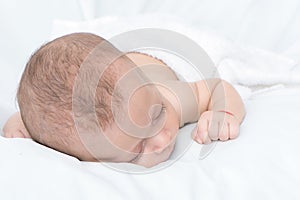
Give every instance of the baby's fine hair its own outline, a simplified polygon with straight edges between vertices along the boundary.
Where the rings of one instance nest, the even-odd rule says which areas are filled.
[[[62,152],[81,158],[72,147],[75,143],[79,141],[72,112],[73,95],[74,84],[81,65],[90,54],[104,39],[96,35],[88,33],[73,33],[56,39],[40,47],[31,57],[27,64],[22,76],[17,93],[17,98],[23,122],[28,131],[33,139],[38,142]],[[97,121],[86,123],[99,123],[103,130],[113,122],[113,116],[111,108],[111,99],[117,79],[117,67],[113,67],[112,69],[108,68],[100,79],[96,89],[96,93],[93,105],[85,99],[75,99],[76,103],[81,102],[76,106],[81,106],[82,108],[77,115],[88,116],[95,110],[97,117]],[[102,53],[109,54],[117,50],[114,46],[108,43]],[[96,66],[102,61],[100,56],[96,61],[88,64]],[[125,63],[130,61],[122,56]]]

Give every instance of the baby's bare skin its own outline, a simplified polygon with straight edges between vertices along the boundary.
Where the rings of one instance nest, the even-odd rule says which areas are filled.
[[[187,112],[186,116],[180,124],[181,128],[185,123],[196,122],[198,119],[198,128],[193,132],[192,137],[199,143],[209,143],[213,140],[220,140],[224,141],[229,139],[233,139],[237,137],[239,133],[239,127],[245,114],[244,106],[240,97],[236,91],[226,82],[221,86],[217,87],[219,80],[209,80],[201,81],[194,83],[188,83],[195,96],[200,97],[195,99],[189,92],[184,94],[184,99],[188,99],[189,101],[186,105],[190,105],[195,103],[194,100],[198,101],[195,106],[199,107],[195,118],[193,118],[194,114],[190,112],[197,107],[193,107],[189,109],[185,108],[181,109]],[[150,56],[143,54],[131,53],[126,55],[137,64],[140,66],[147,64],[155,64],[161,66],[161,68],[157,67],[142,69],[147,76],[152,80],[166,84],[166,83],[175,91],[179,90],[184,91],[188,88],[187,83],[180,81],[176,75],[166,64],[159,60]],[[162,94],[166,96],[169,101],[176,107],[176,97],[162,87],[158,87]],[[228,99],[227,106],[225,109],[220,101],[220,97],[217,90],[223,90],[223,87],[229,95],[226,95]],[[208,89],[212,91],[212,88],[216,88],[214,95],[215,102],[210,101],[212,97]],[[168,70],[161,70],[164,66]],[[213,113],[216,117],[212,120]],[[157,78],[157,74],[161,75]],[[233,99],[235,103],[231,103]],[[222,127],[224,123],[226,126]],[[227,113],[222,111],[228,111]],[[200,98],[201,104],[199,101]]]
[[[19,112],[17,112],[8,119],[4,127],[3,128],[4,137],[11,138],[31,138],[30,135],[26,129],[24,125]]]
[[[230,84],[224,81],[217,79],[204,80],[191,83],[180,81],[174,72],[164,63],[160,60],[144,54],[132,52],[126,54],[143,72],[145,76],[153,82],[161,95],[162,100],[158,97],[153,101],[163,101],[166,106],[167,120],[165,125],[157,135],[143,140],[134,140],[126,136],[120,141],[115,141],[119,147],[135,153],[139,153],[139,156],[131,159],[127,156],[117,158],[116,162],[121,161],[131,162],[149,167],[159,163],[167,159],[173,150],[176,136],[178,129],[187,123],[198,122],[197,126],[192,134],[192,138],[199,143],[205,144],[209,143],[213,140],[220,140],[224,141],[236,138],[239,133],[239,127],[245,115],[244,105],[239,95]],[[16,113],[6,123],[3,130],[5,137],[13,137],[30,138],[30,134],[26,130],[22,122],[20,114]],[[143,95],[145,91],[141,90],[141,93],[136,95],[134,102],[135,106],[140,104],[139,110],[143,109]],[[143,118],[142,114],[133,109],[133,120],[142,124],[146,121],[139,120]],[[112,135],[121,132],[117,127],[113,126],[108,132]],[[131,143],[138,144],[132,149],[128,149]],[[156,152],[157,156],[151,157],[150,152]],[[114,153],[121,155],[118,151]],[[148,158],[146,153],[150,153]],[[150,163],[149,160],[155,160]],[[116,137],[120,140],[120,136]]]

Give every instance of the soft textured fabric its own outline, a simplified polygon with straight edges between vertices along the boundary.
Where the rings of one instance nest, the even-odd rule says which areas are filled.
[[[1,199],[17,199],[28,200],[39,199],[50,200],[57,199],[76,200],[87,199],[91,200],[102,199],[172,199],[176,200],[186,199],[235,200],[272,199],[276,200],[287,199],[300,199],[298,189],[300,177],[299,169],[300,163],[299,127],[300,89],[280,89],[274,91],[258,95],[246,101],[247,115],[241,127],[240,136],[235,140],[224,142],[217,142],[210,154],[204,159],[199,159],[203,146],[191,141],[190,133],[195,124],[187,126],[180,130],[174,154],[181,152],[185,141],[189,144],[183,156],[175,161],[173,156],[167,163],[173,164],[156,172],[141,174],[131,174],[114,170],[102,163],[81,162],[74,158],[40,145],[28,139],[7,139],[0,137],[0,177]],[[125,170],[130,164],[119,164],[113,165]]]

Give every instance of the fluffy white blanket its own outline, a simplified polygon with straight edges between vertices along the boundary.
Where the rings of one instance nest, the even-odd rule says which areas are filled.
[[[21,139],[7,139],[0,137],[0,177],[1,199],[10,199],[37,200],[68,199],[72,200],[91,199],[186,199],[235,200],[272,199],[276,200],[287,199],[299,199],[298,187],[300,183],[300,158],[298,154],[300,150],[299,141],[300,137],[298,133],[300,90],[283,89],[256,96],[245,102],[248,110],[247,116],[241,128],[241,133],[238,139],[226,142],[218,142],[212,152],[204,159],[198,159],[204,146],[192,142],[184,155],[170,166],[152,173],[140,174],[129,174],[116,171],[100,163],[80,162],[76,159],[47,148],[29,140]],[[180,130],[176,150],[180,151],[182,142],[189,141],[190,132],[194,125],[192,124]],[[114,164],[119,167],[124,164]],[[172,158],[167,163],[173,162]]]
[[[54,38],[69,33],[83,31],[89,31],[100,35],[108,39],[124,32],[140,28],[155,28],[168,29],[185,35],[196,42],[206,51],[217,67],[222,77],[235,84],[240,84],[248,86],[259,85],[286,84],[300,83],[300,67],[297,59],[290,58],[283,54],[278,54],[252,47],[241,46],[222,36],[212,31],[206,30],[199,30],[187,25],[180,19],[167,15],[158,16],[154,15],[142,15],[133,17],[105,17],[91,21],[83,22],[78,22],[55,20],[53,27],[52,38]],[[299,45],[294,45],[292,50],[294,53]]]

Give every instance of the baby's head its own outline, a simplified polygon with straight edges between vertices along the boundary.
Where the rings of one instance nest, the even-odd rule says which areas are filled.
[[[40,47],[31,57],[22,76],[17,96],[21,114],[24,123],[32,138],[36,141],[57,150],[86,161],[131,162],[146,166],[152,166],[166,160],[170,155],[174,147],[176,133],[179,128],[174,109],[161,95],[155,85],[147,83],[147,79],[130,59],[108,42],[99,36],[87,33],[74,33],[56,39]]]

